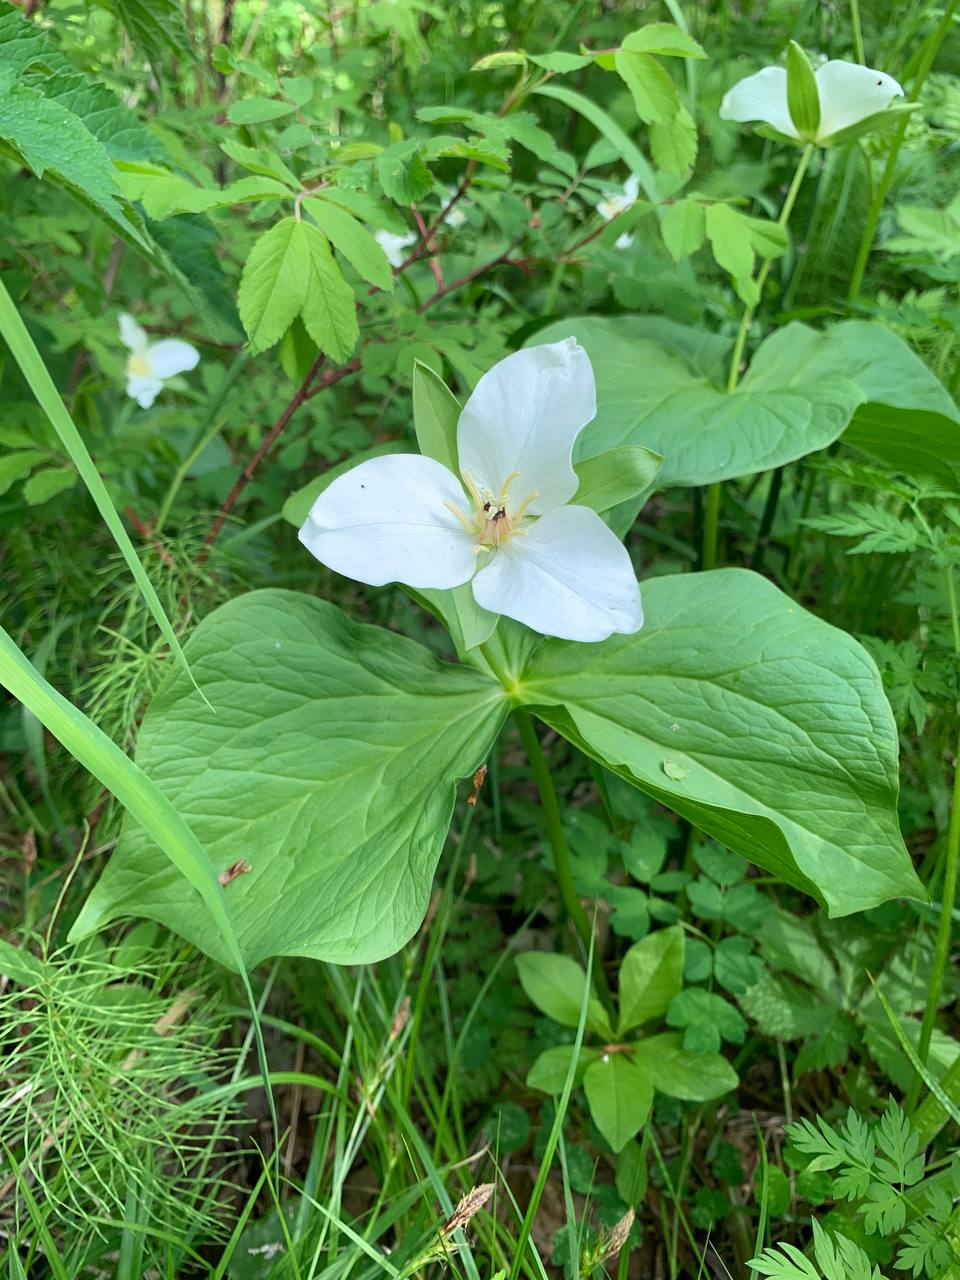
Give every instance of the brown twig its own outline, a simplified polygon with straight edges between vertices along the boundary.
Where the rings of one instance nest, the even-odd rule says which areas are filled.
[[[474,269],[458,279],[443,287],[436,290],[433,294],[417,307],[417,313],[421,314],[441,299],[498,266],[508,263],[524,268],[526,263],[516,262],[511,262],[511,255],[522,237],[518,237],[503,253],[496,258]]]
[[[430,254],[429,265],[438,289],[442,290],[444,286],[443,275],[432,234],[426,225],[417,205],[415,203],[410,206],[421,237],[421,241]]]
[[[210,550],[227,518],[247,484],[251,481],[260,463],[284,430],[300,405],[308,398],[311,387],[325,358],[322,352],[318,354],[302,383],[281,414],[250,461],[241,473],[233,488],[221,507],[205,539],[196,561],[197,566],[202,565],[209,556]]]

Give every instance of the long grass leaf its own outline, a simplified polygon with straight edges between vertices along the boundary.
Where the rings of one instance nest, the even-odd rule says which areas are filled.
[[[275,1151],[279,1151],[279,1131],[259,1017],[241,949],[215,868],[190,827],[152,780],[98,726],[55,690],[34,668],[6,631],[0,626],[0,683],[32,712],[84,768],[97,778],[144,828],[179,871],[200,894],[222,936],[243,983],[254,1022],[259,1062],[274,1129]],[[83,935],[83,913],[74,925],[70,937]]]
[[[100,515],[114,539],[152,615],[171,650],[189,671],[180,643],[146,572],[112,502],[106,487],[8,291],[0,277],[0,331],[24,377],[89,491]]]

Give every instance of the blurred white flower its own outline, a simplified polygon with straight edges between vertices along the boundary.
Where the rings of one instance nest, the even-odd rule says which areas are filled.
[[[639,178],[631,173],[620,192],[614,192],[606,195],[598,201],[596,207],[597,211],[606,222],[630,208],[637,201],[639,194]]]
[[[363,462],[332,482],[315,502],[298,537],[315,557],[336,572],[374,586],[398,581],[414,588],[451,589],[469,582],[479,606],[516,620],[545,635],[580,641],[601,641],[615,632],[634,633],[643,623],[639,586],[626,548],[594,510],[571,504],[579,484],[571,459],[576,436],[596,414],[595,384],[590,360],[574,338],[514,352],[482,376],[460,416],[457,429],[459,477],[437,461],[422,455],[387,455]]]
[[[405,250],[417,242],[419,237],[412,231],[402,234],[397,234],[379,228],[375,233],[374,238],[383,250],[391,266],[398,269],[404,262],[406,257]]]
[[[190,343],[177,339],[166,339],[151,344],[146,332],[126,312],[119,316],[120,340],[130,353],[126,363],[126,393],[143,408],[151,408],[165,381],[179,374],[194,369],[199,362],[200,354]]]
[[[618,237],[614,243],[614,249],[623,251],[630,248],[634,244],[635,236],[631,233],[623,233]]]
[[[819,99],[819,124],[809,136],[802,135],[793,122],[788,104],[787,71],[780,67],[770,66],[740,81],[725,94],[720,109],[720,118],[737,122],[759,121],[770,125],[780,133],[796,140],[828,145],[833,136],[883,112],[896,97],[904,95],[901,85],[888,74],[861,65],[840,60],[829,60],[814,72]]]
[[[447,215],[444,221],[447,226],[454,230],[464,225],[467,220],[467,216],[462,207],[462,201],[458,201]],[[447,187],[443,197],[442,208],[446,208],[456,195],[459,188],[455,186]]]

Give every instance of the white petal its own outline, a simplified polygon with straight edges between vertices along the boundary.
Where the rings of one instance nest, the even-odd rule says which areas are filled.
[[[719,114],[722,119],[739,122],[760,121],[770,124],[781,133],[793,138],[800,138],[790,116],[787,98],[787,74],[784,68],[770,66],[741,80],[724,95]]]
[[[627,550],[595,512],[585,507],[569,506],[552,511],[530,527],[526,535],[515,535],[500,547],[491,563],[477,574],[472,585],[475,598],[483,608],[512,618],[543,634],[578,641],[602,641],[615,632],[633,633],[642,627],[643,617],[638,584]]]
[[[622,193],[614,193],[604,197],[597,203],[596,208],[601,217],[607,222],[627,209],[630,203]]]
[[[470,475],[479,486],[497,495],[512,472],[520,472],[510,488],[511,498],[518,503],[535,490],[540,495],[528,506],[531,514],[541,514],[572,499],[579,484],[570,459],[577,434],[596,414],[596,391],[592,367],[585,351],[572,337],[559,342],[523,349],[506,357],[480,378],[460,417],[457,432],[460,472]]]
[[[300,540],[319,561],[343,575],[374,586],[396,581],[417,588],[448,589],[468,581],[476,569],[475,542],[444,503],[448,500],[462,509],[468,505],[458,479],[440,463],[419,455],[388,455],[363,462],[332,482],[316,501],[299,533]]]
[[[145,358],[151,374],[154,378],[166,379],[195,368],[200,358],[199,351],[188,343],[177,339],[167,339],[151,345],[146,349]]]
[[[902,86],[888,74],[860,65],[839,60],[825,62],[814,74],[820,95],[820,121],[817,138],[824,140],[843,129],[885,109],[894,98],[903,94]]]
[[[142,408],[150,408],[163,386],[162,380],[150,376],[128,373],[127,378],[126,389],[127,395],[136,400]]]
[[[128,313],[121,313],[119,317],[119,333],[122,344],[132,352],[139,353],[144,352],[148,344],[148,337],[146,333]]]
[[[631,233],[623,233],[618,237],[614,243],[614,248],[621,251],[629,249],[634,244],[635,236]]]
[[[406,256],[404,250],[416,242],[418,237],[412,232],[400,235],[380,229],[375,232],[374,237],[383,250],[391,266],[398,267],[402,264]]]
[[[631,204],[635,203],[639,195],[639,177],[635,174],[631,174],[624,185],[623,191],[626,198]]]

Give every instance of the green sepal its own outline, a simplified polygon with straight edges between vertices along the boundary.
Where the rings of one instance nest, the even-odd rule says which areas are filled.
[[[787,95],[789,112],[793,123],[801,137],[808,141],[815,141],[821,118],[819,92],[813,69],[806,54],[796,42],[791,40],[787,52]]]

